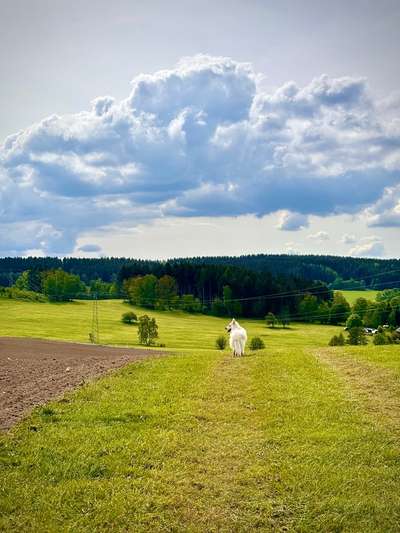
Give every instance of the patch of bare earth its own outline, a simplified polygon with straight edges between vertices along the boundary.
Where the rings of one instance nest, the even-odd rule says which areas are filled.
[[[46,402],[83,383],[87,380],[101,375],[113,369],[121,367],[130,362],[162,354],[151,350],[94,345],[26,338],[1,337],[0,342],[0,429],[7,429],[24,416],[35,406]]]
[[[383,425],[400,434],[400,378],[388,369],[384,369],[366,361],[360,361],[346,355],[344,351],[326,348],[313,352],[318,360],[326,364],[336,372],[344,381],[348,386],[349,393],[353,400],[361,404],[363,409],[380,425]]]

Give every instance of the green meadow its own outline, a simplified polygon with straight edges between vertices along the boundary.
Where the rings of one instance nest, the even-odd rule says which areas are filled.
[[[352,305],[353,305],[358,298],[364,298],[371,301],[375,301],[377,294],[381,291],[375,290],[345,290],[341,291],[337,291],[342,293],[345,297],[351,306]]]
[[[262,351],[248,352],[245,358],[232,358],[228,350],[215,350],[215,338],[222,333],[226,319],[174,312],[135,311],[139,314],[147,313],[156,318],[166,356],[133,363],[37,409],[0,440],[0,530],[10,532],[241,532],[258,531],[335,532],[398,532],[400,515],[400,350],[398,346],[326,347],[329,340],[341,327],[295,324],[287,329],[268,329],[262,321],[242,321],[250,336],[261,335],[266,346]],[[43,337],[87,342],[90,330],[92,302],[82,301],[64,304],[34,303],[0,300],[0,335]],[[118,300],[99,301],[100,341],[105,344],[137,346],[136,326],[123,325],[119,317],[130,307]]]

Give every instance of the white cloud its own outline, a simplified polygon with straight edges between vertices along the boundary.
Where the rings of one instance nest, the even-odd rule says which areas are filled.
[[[286,242],[284,246],[285,246],[285,253],[290,254],[298,254],[299,252],[300,251],[298,246],[297,243],[296,243],[292,241],[288,241],[290,242]]]
[[[99,245],[95,244],[85,244],[79,247],[78,247],[77,251],[79,252],[92,253],[96,253],[101,252],[101,248]]]
[[[384,256],[385,251],[383,242],[381,238],[374,236],[369,236],[361,239],[359,243],[350,250],[350,255],[358,257],[380,257]]]
[[[119,102],[108,96],[94,98],[91,110],[61,117],[53,115],[6,139],[0,153],[0,231],[12,239],[1,245],[5,251],[14,252],[16,240],[49,253],[68,253],[74,249],[76,239],[85,232],[114,225],[129,228],[164,215],[187,216],[232,216],[251,214],[258,216],[281,211],[280,229],[292,231],[308,226],[308,216],[357,212],[368,207],[371,224],[397,225],[400,160],[400,106],[394,101],[386,105],[375,105],[364,79],[347,77],[333,79],[322,75],[303,88],[290,81],[270,94],[262,90],[250,65],[223,58],[200,55],[182,60],[175,68],[137,77],[133,81],[130,96]],[[31,244],[20,236],[20,224],[30,225]],[[49,228],[44,239],[37,237],[38,228]],[[384,209],[390,203],[389,214]]]
[[[319,231],[314,234],[309,234],[308,237],[310,239],[318,241],[322,241],[329,240],[329,234],[325,231]]]
[[[400,227],[400,184],[399,186],[386,188],[381,198],[370,208],[366,210],[367,218],[370,226],[396,227]]]
[[[297,231],[306,227],[309,225],[308,217],[304,214],[287,211],[282,211],[279,215],[279,219],[278,223],[276,227],[281,230],[290,231]]]
[[[340,240],[341,243],[346,244],[353,244],[356,242],[356,238],[355,235],[351,234],[344,234]]]

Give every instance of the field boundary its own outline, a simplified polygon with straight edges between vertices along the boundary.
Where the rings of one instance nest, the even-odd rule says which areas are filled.
[[[168,352],[144,349],[88,344],[56,340],[25,337],[0,337],[0,430],[9,429],[17,422],[29,414],[34,407],[61,396],[66,392],[72,390],[90,380],[122,367],[132,362],[168,354]]]

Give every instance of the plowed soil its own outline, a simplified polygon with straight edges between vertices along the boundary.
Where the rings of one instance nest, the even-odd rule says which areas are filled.
[[[26,338],[0,337],[0,429],[4,430],[9,428],[29,412],[34,406],[44,403],[81,384],[86,380],[103,374],[112,369],[118,368],[130,362],[157,355],[162,353],[151,350],[83,344],[39,339]]]

